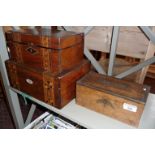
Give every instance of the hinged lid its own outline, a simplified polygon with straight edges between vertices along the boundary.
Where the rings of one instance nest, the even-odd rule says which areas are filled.
[[[62,31],[58,30],[54,31],[48,30],[50,29],[33,30],[27,29],[29,30],[14,30],[6,32],[6,39],[7,41],[11,41],[20,43],[24,43],[33,45],[38,46],[49,48],[58,49],[66,48],[77,44],[81,42],[83,42],[84,35],[83,33],[79,33],[66,31]]]
[[[111,77],[95,73],[96,72],[90,72],[81,79],[76,83],[80,85],[81,85],[97,90],[101,91],[117,96],[137,102],[144,103],[145,103],[149,92],[150,88],[149,86],[143,85],[137,83],[126,81],[127,80],[118,79]]]

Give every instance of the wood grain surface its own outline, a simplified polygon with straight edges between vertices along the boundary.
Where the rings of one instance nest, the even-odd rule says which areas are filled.
[[[12,31],[6,32],[6,37],[7,43],[8,49],[9,47],[10,59],[11,59],[24,64],[30,67],[37,69],[42,69],[46,71],[49,71],[53,73],[59,73],[65,70],[67,70],[78,64],[83,60],[84,46],[83,34],[78,34],[70,32],[52,31],[47,30],[47,32],[43,30],[39,32],[35,35],[33,31],[27,30],[26,32],[16,31]],[[54,49],[53,46],[55,46],[56,47]]]
[[[82,62],[71,69],[66,71],[59,74],[53,74],[50,72],[40,70],[36,70],[32,68],[30,68],[25,65],[17,63],[16,62],[11,60],[6,60],[6,65],[11,86],[27,94],[54,106],[58,108],[62,108],[64,106],[71,100],[75,97],[76,93],[75,94],[76,88],[76,81],[78,80],[87,73],[90,69],[90,62],[86,60],[83,60]]]
[[[78,104],[95,111],[106,115],[123,122],[128,124],[131,125],[138,127],[139,121],[141,117],[144,108],[148,93],[149,89],[148,87],[133,83],[123,80],[119,80],[111,77],[107,77],[93,72],[90,72],[77,82],[76,91],[76,100],[77,104]],[[132,106],[136,106],[137,109],[136,112],[124,109],[122,105],[127,104]]]

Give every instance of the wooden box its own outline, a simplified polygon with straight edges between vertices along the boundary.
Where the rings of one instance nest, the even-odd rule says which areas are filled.
[[[145,104],[148,94],[149,90],[149,86],[144,86],[136,83],[130,82],[123,80],[98,74],[93,72],[90,72],[87,74],[77,82],[76,91],[76,100],[77,104],[78,104],[95,111],[106,115],[123,122],[133,126],[138,127],[141,116],[142,115]]]
[[[6,32],[6,39],[8,47],[8,50],[10,54],[10,59],[15,61],[19,63],[22,63],[32,68],[46,70],[44,71],[49,71],[53,73],[59,73],[63,71],[67,70],[80,63],[83,59],[84,41],[84,37],[83,33],[79,33],[63,31],[58,31],[60,30],[53,31],[46,29],[43,29],[39,30],[15,30]]]
[[[11,86],[27,94],[47,103],[54,106],[54,107],[61,108],[64,106],[71,100],[75,97],[76,85],[76,81],[78,80],[88,72],[90,68],[90,64],[88,60],[83,60],[80,64],[75,67],[74,67],[66,72],[66,71],[59,74],[53,74],[49,72],[40,70],[36,70],[28,67],[26,65],[20,64],[10,60],[6,60],[6,65]]]

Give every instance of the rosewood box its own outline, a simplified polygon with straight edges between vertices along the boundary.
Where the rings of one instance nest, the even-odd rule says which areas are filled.
[[[27,65],[21,64],[11,60],[7,60],[6,62],[6,66],[10,83],[12,87],[17,89],[27,94],[45,102],[55,107],[60,108],[64,107],[68,102],[75,98],[76,92],[76,81],[78,80],[87,73],[90,69],[90,63],[88,60],[84,60],[79,64],[66,71],[64,71],[58,74],[45,71],[28,67]]]
[[[38,30],[14,30],[6,32],[6,38],[9,54],[10,52],[10,59],[16,61],[16,62],[24,64],[32,68],[38,69],[42,69],[46,71],[50,71],[52,73],[61,73],[61,72],[69,69],[78,64],[83,60],[84,40],[84,34],[82,33],[78,33],[65,31],[61,31],[57,30],[53,31],[46,29],[42,29]]]

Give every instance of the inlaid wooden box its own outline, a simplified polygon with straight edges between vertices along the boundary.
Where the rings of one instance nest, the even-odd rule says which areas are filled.
[[[6,60],[6,65],[8,73],[9,80],[12,87],[17,89],[31,96],[47,103],[48,104],[55,106],[53,107],[61,108],[65,106],[68,102],[75,98],[76,92],[75,94],[76,88],[76,81],[78,80],[87,73],[90,69],[90,62],[86,60],[84,60],[78,65],[77,65],[69,70],[63,72],[58,74],[55,74],[47,71],[37,70],[30,68],[25,65],[17,63],[11,60]]]
[[[90,72],[87,74],[77,82],[76,89],[76,103],[80,105],[95,111],[113,118],[133,126],[138,127],[139,123],[147,98],[150,89],[148,86],[135,83],[119,79],[98,74],[94,72]]]
[[[78,33],[65,31],[61,31],[57,30],[53,31],[46,29],[43,29],[39,30],[14,30],[6,32],[6,38],[9,54],[10,52],[10,59],[15,61],[19,63],[22,63],[32,68],[38,69],[42,69],[46,71],[49,71],[53,73],[59,73],[63,71],[67,70],[80,63],[83,59],[84,41],[84,37],[83,33]]]

